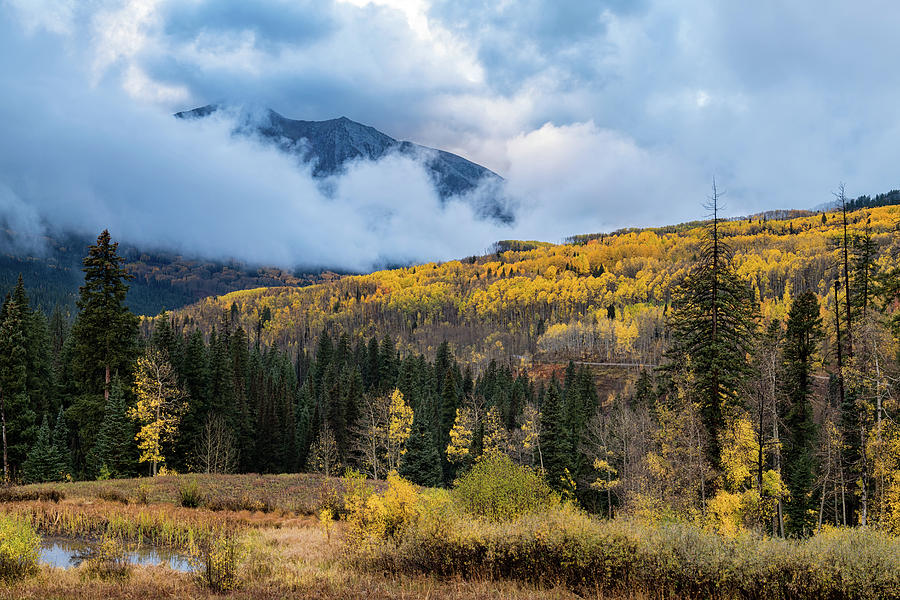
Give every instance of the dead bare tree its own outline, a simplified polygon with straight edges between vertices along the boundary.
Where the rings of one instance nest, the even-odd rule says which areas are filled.
[[[194,455],[195,469],[200,472],[218,474],[233,472],[238,465],[238,451],[235,437],[233,433],[228,427],[222,415],[211,415],[206,419],[200,436],[196,443]]]

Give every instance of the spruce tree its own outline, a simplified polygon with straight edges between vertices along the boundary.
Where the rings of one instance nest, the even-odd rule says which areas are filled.
[[[21,468],[36,433],[36,416],[27,393],[27,370],[28,362],[27,339],[27,325],[29,306],[22,304],[22,298],[8,295],[0,310],[0,417],[2,432],[4,479],[8,482],[14,472]]]
[[[815,505],[812,496],[815,482],[816,462],[815,455],[817,434],[810,398],[812,394],[812,369],[818,343],[822,335],[822,322],[819,312],[819,303],[814,293],[809,291],[802,294],[794,300],[788,318],[784,347],[784,369],[783,386],[787,407],[785,418],[786,431],[783,448],[785,482],[790,493],[786,508],[788,530],[796,534],[809,530],[812,525],[810,510]]]
[[[702,417],[707,433],[706,457],[715,468],[721,468],[719,435],[725,424],[727,412],[740,404],[739,390],[752,372],[748,358],[758,327],[759,312],[757,299],[746,282],[740,278],[734,268],[731,248],[724,242],[719,226],[718,194],[714,183],[710,207],[712,216],[695,265],[675,291],[669,322],[672,343],[667,355],[669,370],[685,370],[690,376],[693,398],[700,404]]]
[[[442,484],[443,474],[441,466],[441,456],[435,445],[434,440],[425,419],[417,415],[415,416],[411,434],[407,443],[406,452],[403,456],[400,467],[400,474],[407,479],[418,485],[429,487],[437,487]]]
[[[52,445],[54,453],[54,479],[62,480],[72,473],[72,465],[70,445],[70,436],[65,414],[64,410],[60,406],[57,416],[52,435]]]
[[[26,483],[38,483],[54,480],[54,450],[52,446],[50,430],[46,414],[45,414],[37,434],[36,440],[29,451],[23,466],[23,478]]]
[[[105,468],[112,478],[132,476],[135,471],[136,459],[135,433],[133,421],[128,417],[124,390],[120,380],[116,377],[112,383],[110,396],[104,410],[104,418],[94,446],[88,454],[88,474],[95,478]]]
[[[545,472],[545,478],[550,486],[556,489],[561,489],[571,456],[570,436],[567,430],[562,395],[558,382],[554,379],[551,383],[544,397],[541,407],[541,421],[540,444]]]
[[[117,375],[125,381],[131,381],[133,365],[138,353],[137,337],[138,321],[125,304],[130,276],[123,266],[124,259],[117,254],[118,244],[111,241],[110,233],[105,230],[98,236],[96,244],[89,247],[88,256],[83,259],[85,278],[77,304],[79,312],[71,331],[72,349],[69,369],[72,377],[72,391],[76,394],[70,413],[76,420],[82,456],[92,447],[103,417],[103,409],[109,399],[110,387],[113,376]]]

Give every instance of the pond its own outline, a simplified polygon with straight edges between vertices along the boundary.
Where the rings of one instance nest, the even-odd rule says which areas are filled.
[[[78,538],[52,537],[44,537],[42,541],[39,562],[50,566],[67,569],[77,566],[90,555],[95,546],[94,541]],[[129,545],[126,554],[131,564],[151,566],[165,565],[176,571],[187,572],[192,570],[189,561],[188,556],[174,552],[146,545]]]

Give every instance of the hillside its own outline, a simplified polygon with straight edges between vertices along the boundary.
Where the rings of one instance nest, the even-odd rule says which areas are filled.
[[[187,257],[173,251],[152,250],[122,243],[119,249],[133,278],[126,303],[135,314],[155,315],[164,310],[171,310],[207,297],[244,289],[276,285],[302,286],[336,277],[334,273],[324,271],[316,273],[293,272],[271,267],[259,267],[235,261],[214,261]],[[28,283],[33,304],[49,314],[58,304],[64,312],[74,313],[79,287],[83,283],[82,260],[89,244],[95,241],[89,237],[70,234],[43,237],[38,245],[21,243],[19,233],[0,228],[0,289],[4,293],[13,287],[20,273]]]
[[[223,311],[228,311],[249,331],[255,331],[259,317],[267,308],[271,316],[263,328],[263,342],[287,349],[308,349],[321,331],[347,332],[356,340],[373,335],[392,334],[400,349],[432,355],[445,338],[461,359],[476,365],[490,360],[515,361],[523,358],[552,359],[578,357],[599,361],[657,364],[665,347],[665,318],[672,289],[692,265],[704,229],[700,222],[674,227],[634,230],[577,238],[573,243],[557,245],[533,242],[502,242],[494,254],[438,264],[433,263],[351,277],[305,288],[277,287],[242,291],[204,300],[177,311],[176,318],[187,329],[198,327],[208,332],[220,323]],[[739,274],[750,282],[762,304],[763,317],[785,317],[787,300],[800,291],[813,289],[829,311],[834,301],[829,292],[837,262],[836,240],[843,234],[838,213],[784,212],[725,222],[722,227],[732,248]],[[892,260],[889,250],[896,251],[896,230],[900,207],[888,206],[854,211],[848,215],[850,236],[869,232],[883,261]]]

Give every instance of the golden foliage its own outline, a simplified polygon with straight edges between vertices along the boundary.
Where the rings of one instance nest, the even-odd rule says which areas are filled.
[[[137,397],[137,404],[129,410],[129,416],[138,422],[141,426],[136,436],[141,453],[139,462],[151,462],[153,476],[157,474],[158,465],[164,465],[163,445],[174,438],[177,433],[181,417],[186,407],[186,394],[178,384],[174,369],[163,354],[155,350],[150,350],[137,360],[134,390]]]

